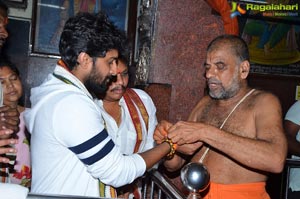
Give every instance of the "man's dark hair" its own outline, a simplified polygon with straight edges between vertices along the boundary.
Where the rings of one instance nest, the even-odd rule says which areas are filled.
[[[77,64],[77,58],[80,53],[83,52],[87,53],[90,57],[94,58],[99,57],[105,57],[107,51],[115,49],[121,52],[124,50],[124,42],[126,38],[125,34],[121,31],[111,22],[110,22],[105,14],[101,12],[96,14],[88,13],[79,13],[75,16],[68,19],[64,27],[63,31],[61,35],[59,46],[59,51],[62,59],[66,64],[71,71]]]
[[[249,61],[249,52],[247,44],[241,37],[234,35],[224,34],[226,35],[221,35],[212,40],[209,44],[207,48],[207,52],[210,52],[216,49],[217,49],[224,44],[229,44],[231,47],[232,52],[233,52],[240,61],[245,61],[245,60]]]
[[[4,17],[8,17],[8,7],[4,2],[0,0],[0,15]]]
[[[122,61],[122,62],[128,66],[130,63],[130,54],[129,45],[130,45],[128,40],[124,40],[121,44],[121,50],[119,50],[119,55],[118,59]]]

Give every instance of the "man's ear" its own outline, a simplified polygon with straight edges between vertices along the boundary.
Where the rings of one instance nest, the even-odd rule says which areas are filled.
[[[79,63],[79,67],[83,67],[81,68],[86,69],[90,66],[91,61],[92,63],[92,58],[86,53],[85,52],[81,52],[78,56],[77,61]]]
[[[246,61],[241,62],[240,67],[240,76],[242,79],[246,79],[250,71],[250,65],[249,61],[245,60]]]

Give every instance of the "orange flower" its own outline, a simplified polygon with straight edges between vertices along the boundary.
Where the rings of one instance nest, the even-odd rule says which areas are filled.
[[[14,173],[13,176],[14,177],[18,179],[22,179],[24,177],[28,179],[32,178],[31,177],[31,172],[30,167],[29,167],[25,165],[23,165],[21,171],[19,172]]]

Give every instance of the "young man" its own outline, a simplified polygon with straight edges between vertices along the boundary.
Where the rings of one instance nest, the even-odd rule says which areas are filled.
[[[265,184],[268,172],[278,173],[282,171],[285,161],[287,150],[287,144],[282,125],[282,116],[280,102],[274,95],[260,90],[255,90],[248,87],[246,79],[249,73],[250,68],[248,48],[246,44],[240,37],[232,35],[222,35],[213,40],[208,46],[205,65],[207,83],[209,95],[202,98],[190,114],[189,121],[180,121],[173,125],[165,121],[159,125],[155,133],[155,139],[159,144],[164,137],[164,130],[168,131],[168,137],[179,145],[177,150],[184,152],[185,148],[192,144],[198,143],[201,147],[193,156],[191,162],[201,162],[209,169],[211,182],[209,187],[203,194],[204,199],[210,198],[217,199],[221,194],[223,198],[232,198],[237,199],[244,198],[246,194],[248,199],[267,199],[269,197],[265,189]],[[165,166],[170,170],[177,170],[183,165],[184,161],[180,156],[176,156],[172,159],[165,162]]]
[[[99,107],[94,102],[89,90],[95,93],[105,92],[113,77],[118,75],[118,51],[122,51],[122,45],[124,37],[108,19],[104,14],[80,13],[68,19],[64,27],[60,40],[59,49],[61,57],[53,73],[48,76],[44,83],[31,91],[31,110],[25,113],[25,121],[31,135],[32,175],[32,192],[36,193],[59,194],[89,196],[99,197],[99,180],[105,184],[117,187],[130,183],[144,173],[146,169],[150,168],[167,154],[173,155],[173,149],[170,154],[170,148],[174,149],[172,142],[168,140],[155,148],[143,153],[124,156],[115,144],[107,132]]]
[[[111,84],[105,94],[103,100],[96,100],[96,102],[99,106],[108,132],[115,144],[119,147],[122,154],[131,155],[134,153],[141,153],[154,147],[154,141],[153,136],[154,130],[157,124],[156,112],[156,108],[150,96],[142,90],[127,88],[129,79],[128,68],[126,59],[119,58],[118,63],[117,80]],[[127,198],[127,197],[136,199],[141,198],[141,189],[139,181],[137,182],[123,187],[117,190],[121,193]]]

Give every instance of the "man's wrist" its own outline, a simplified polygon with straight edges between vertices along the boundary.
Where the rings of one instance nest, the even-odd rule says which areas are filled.
[[[171,139],[167,138],[165,139],[164,139],[162,143],[168,143],[170,148],[170,150],[168,154],[166,156],[167,159],[172,159],[174,156],[176,151],[177,145],[176,143],[173,143]]]

